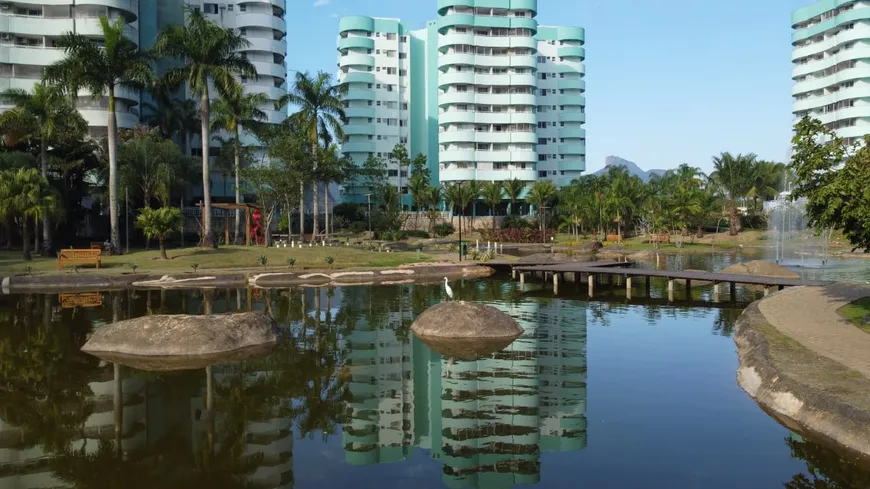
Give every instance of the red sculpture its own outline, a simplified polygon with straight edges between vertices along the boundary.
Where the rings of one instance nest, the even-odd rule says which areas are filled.
[[[259,244],[263,244],[264,239],[263,230],[261,227],[261,214],[259,209],[255,209],[252,214],[252,224],[250,232],[252,242]]]

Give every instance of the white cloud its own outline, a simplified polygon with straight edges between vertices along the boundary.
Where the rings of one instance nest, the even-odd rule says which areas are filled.
[[[313,7],[319,7],[326,6],[330,4],[332,0],[317,0],[313,3]]]
[[[338,14],[334,13],[330,15],[330,18],[338,18],[339,16]]]

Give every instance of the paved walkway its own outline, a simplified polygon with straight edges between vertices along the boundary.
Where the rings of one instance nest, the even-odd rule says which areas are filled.
[[[786,289],[762,301],[759,305],[759,309],[771,325],[816,353],[831,359],[870,378],[870,335],[843,318],[837,313],[838,309],[860,298],[870,296],[870,286],[841,283],[822,287],[800,287]]]

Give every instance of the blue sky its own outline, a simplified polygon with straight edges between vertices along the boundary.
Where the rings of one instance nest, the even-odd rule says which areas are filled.
[[[538,0],[538,23],[544,25],[579,25],[586,28],[587,170],[591,172],[603,167],[605,156],[616,155],[634,161],[644,169],[671,168],[685,162],[709,171],[712,156],[724,151],[756,153],[760,158],[783,161],[787,160],[791,128],[790,13],[812,0]],[[436,0],[288,0],[288,67],[299,70],[335,72],[338,17],[353,14],[400,18],[415,30],[436,17]]]

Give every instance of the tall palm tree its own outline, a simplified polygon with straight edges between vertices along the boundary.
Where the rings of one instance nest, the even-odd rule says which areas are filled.
[[[753,198],[753,207],[758,211],[758,199],[760,198],[762,202],[774,199],[785,186],[786,170],[786,166],[780,163],[765,161],[756,161],[753,170],[752,186],[747,193],[747,197]]]
[[[483,201],[491,207],[492,229],[495,231],[496,227],[495,210],[497,206],[501,204],[504,196],[504,189],[501,182],[492,181],[494,182],[489,182],[483,185],[481,189],[481,194]]]
[[[177,87],[185,83],[189,90],[200,97],[203,198],[203,247],[216,247],[213,235],[209,162],[210,127],[210,84],[224,97],[230,97],[240,89],[235,76],[257,78],[256,68],[238,51],[250,46],[250,42],[233,29],[222,27],[206,18],[201,10],[187,9],[185,25],[170,25],[159,34],[154,51],[160,55],[180,59],[184,63],[167,71],[163,78],[169,86]]]
[[[201,127],[201,122],[198,109],[195,101],[187,98],[178,98],[176,88],[169,87],[165,80],[159,80],[148,90],[155,103],[143,102],[143,106],[149,109],[151,113],[143,121],[152,126],[158,127],[163,138],[170,139],[176,138],[180,140],[182,149],[185,156],[190,156],[190,133],[200,133]]]
[[[439,186],[430,186],[425,190],[423,200],[429,209],[428,211],[430,222],[430,230],[434,235],[434,229],[440,217],[440,213],[438,207],[441,202],[443,197],[442,192],[442,188]]]
[[[526,198],[529,203],[538,207],[539,221],[540,228],[543,234],[545,228],[543,207],[548,206],[554,200],[557,195],[557,189],[551,180],[537,180],[531,187]]]
[[[266,119],[266,113],[258,108],[268,102],[268,98],[263,93],[245,93],[240,86],[213,103],[213,118],[210,124],[210,130],[214,131],[222,129],[232,133],[233,155],[234,160],[233,171],[235,179],[235,204],[241,204],[240,181],[241,162],[240,158],[242,150],[240,139],[241,128]],[[236,209],[235,218],[234,239],[237,245],[240,241],[241,215]]]
[[[298,110],[288,121],[302,129],[308,136],[312,151],[312,156],[316,154],[315,148],[324,140],[324,147],[332,139],[332,134],[339,141],[344,140],[343,124],[347,124],[348,119],[345,113],[342,99],[347,90],[347,86],[343,84],[333,84],[332,76],[324,72],[318,72],[316,76],[312,76],[308,73],[297,72],[295,81],[288,93],[280,98],[276,103],[276,111],[290,104],[297,106]],[[313,200],[313,236],[318,236],[319,207],[318,203],[320,182],[315,181],[312,188]],[[301,184],[304,196],[304,180]]]
[[[32,259],[30,251],[29,232],[31,219],[35,222],[41,217],[54,212],[57,205],[57,200],[46,179],[42,177],[36,169],[30,168],[22,168],[15,171],[0,172],[0,214],[9,214],[18,220],[22,231],[23,247],[23,258],[28,261]]]
[[[7,90],[0,95],[0,99],[15,106],[0,114],[0,130],[7,134],[15,134],[16,138],[21,138],[39,141],[41,176],[48,181],[49,146],[63,139],[81,137],[87,130],[87,123],[58,86],[40,82],[35,85],[31,93],[18,89]],[[52,251],[52,229],[50,220],[47,214],[43,217],[43,246],[46,253]]]
[[[112,24],[106,16],[100,16],[102,44],[95,38],[73,32],[66,32],[55,42],[55,46],[63,50],[65,58],[45,68],[44,75],[46,80],[60,84],[71,97],[76,97],[80,89],[86,89],[94,98],[101,99],[104,95],[108,97],[107,128],[109,174],[108,178],[111,234],[110,238],[114,248],[120,251],[118,189],[118,134],[115,91],[118,86],[132,90],[140,90],[152,83],[153,78],[152,65],[153,55],[140,51],[136,43],[124,35],[124,18],[119,18]]]
[[[515,178],[513,179],[504,181],[503,184],[506,196],[511,203],[510,210],[510,214],[513,215],[514,211],[514,207],[520,198],[522,193],[526,189],[527,183]]]
[[[725,151],[717,157],[713,157],[714,171],[711,176],[727,194],[729,207],[729,235],[734,236],[739,232],[740,226],[737,205],[737,199],[746,196],[753,186],[753,170],[756,158],[754,154],[742,154],[732,155]]]

